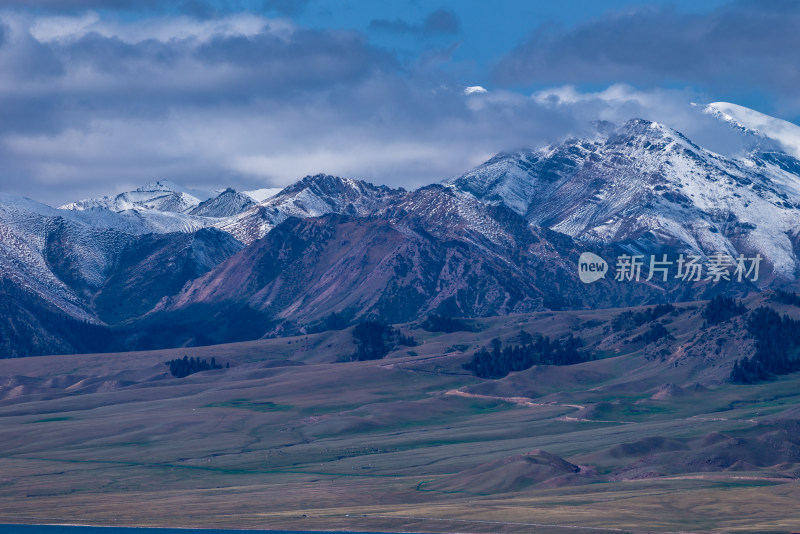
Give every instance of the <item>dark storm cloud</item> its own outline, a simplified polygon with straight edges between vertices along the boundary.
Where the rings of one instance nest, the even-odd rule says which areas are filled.
[[[398,18],[393,20],[385,19],[375,19],[370,22],[369,29],[373,31],[389,32],[422,36],[447,35],[452,35],[457,34],[460,30],[460,22],[457,16],[451,11],[444,9],[438,9],[427,16],[425,20],[419,24],[413,24],[403,19]]]
[[[40,42],[27,32],[19,32],[14,49],[0,58],[6,80],[33,84],[17,89],[8,86],[0,103],[0,131],[30,130],[39,126],[45,134],[64,127],[70,122],[132,115],[137,117],[165,115],[171,109],[188,106],[214,106],[226,103],[281,98],[295,98],[307,92],[351,84],[382,71],[397,71],[399,66],[390,54],[368,46],[361,37],[353,33],[302,29],[286,34],[271,33],[268,26],[254,35],[217,35],[202,39],[190,37],[165,40],[149,39],[130,43],[117,36],[105,36],[93,30],[75,39]]]
[[[322,172],[413,188],[457,174],[503,150],[534,146],[576,133],[595,117],[624,121],[632,116],[671,120],[684,114],[683,122],[690,127],[697,119],[685,110],[689,100],[702,101],[695,92],[665,93],[632,85],[589,94],[582,88],[558,87],[532,95],[489,87],[487,92],[464,89],[482,82],[458,69],[453,56],[456,46],[424,51],[416,57],[397,55],[370,43],[368,36],[357,32],[303,28],[286,19],[241,12],[220,15],[218,11],[188,15],[184,12],[133,17],[88,12],[56,17],[28,12],[0,11],[0,73],[0,189],[59,204],[90,195],[111,194],[163,177],[193,188],[285,186],[307,174]],[[547,82],[601,82],[608,66],[630,75],[646,53],[635,48],[636,35],[647,40],[659,16],[674,28],[685,17],[669,10],[625,14],[571,31],[543,30],[533,37],[551,48],[535,50]],[[460,31],[459,19],[447,11],[436,11],[417,23],[386,22],[384,29],[422,38],[447,37]],[[667,58],[655,58],[656,66],[640,67],[646,80],[672,79],[686,67]],[[503,77],[528,80],[532,75],[522,61],[527,43],[506,60]],[[731,29],[695,27],[697,33],[719,32],[732,47]],[[691,53],[687,38],[672,38],[682,55]],[[197,3],[197,7],[225,8],[233,3]],[[643,25],[639,30],[625,29],[633,17]],[[614,45],[614,34],[623,32],[625,46]],[[565,57],[573,62],[561,67],[554,62]],[[563,41],[580,36],[574,46]],[[663,46],[653,42],[651,55]],[[581,60],[583,74],[574,72]]]
[[[350,33],[338,33],[316,30],[299,30],[293,33],[290,40],[264,33],[252,37],[240,36],[215,38],[193,50],[192,57],[205,65],[230,65],[242,69],[247,81],[253,84],[254,95],[263,90],[282,93],[352,82],[378,70],[396,70],[398,66],[392,56],[368,46],[358,35]]]
[[[28,33],[18,36],[13,45],[9,43],[5,46],[0,46],[0,66],[6,79],[18,82],[49,82],[62,76],[67,72],[62,60],[53,48],[36,40]],[[0,26],[4,28],[4,40],[10,41],[10,32],[7,27]]]
[[[283,186],[308,174],[325,172],[413,188],[462,171],[503,149],[530,144],[562,134],[573,122],[559,111],[546,110],[527,97],[511,94],[464,96],[463,85],[438,76],[433,84],[426,73],[415,73],[416,64],[403,64],[392,54],[370,44],[362,33],[300,28],[288,22],[250,14],[238,14],[210,19],[182,16],[127,21],[86,13],[71,17],[53,17],[7,13],[0,16],[9,29],[0,52],[0,156],[4,172],[0,179],[0,190],[56,203],[116,192],[162,177],[196,188]],[[429,32],[453,28],[445,19],[429,18]]]
[[[739,1],[702,14],[681,13],[671,8],[636,9],[612,15],[572,28],[541,26],[531,37],[500,61],[495,70],[495,78],[503,84],[522,85],[557,83],[600,83],[629,82],[638,84],[667,85],[677,83],[693,84],[724,91],[757,89],[793,97],[800,82],[800,31],[800,2],[788,0]]]

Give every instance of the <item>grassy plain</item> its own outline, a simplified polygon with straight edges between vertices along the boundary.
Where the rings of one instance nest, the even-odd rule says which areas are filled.
[[[208,527],[429,532],[668,532],[700,531],[787,532],[800,530],[797,437],[800,408],[800,377],[793,375],[759,385],[737,386],[724,383],[725,362],[701,355],[681,356],[698,338],[696,310],[685,309],[668,321],[674,339],[665,358],[653,356],[644,348],[609,335],[607,324],[620,310],[546,313],[479,320],[481,332],[438,334],[404,328],[422,343],[415,348],[401,347],[379,362],[336,362],[354,350],[349,331],[204,347],[118,354],[72,355],[0,360],[0,523],[67,523],[130,526]],[[495,337],[512,342],[521,330],[554,335],[577,329],[606,358],[576,366],[535,368],[498,380],[480,380],[460,368],[472,351]],[[178,379],[170,377],[165,361],[183,356],[212,358],[231,367]]]

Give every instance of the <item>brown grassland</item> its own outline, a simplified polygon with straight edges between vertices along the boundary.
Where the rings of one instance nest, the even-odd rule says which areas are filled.
[[[668,319],[673,341],[659,354],[619,336],[609,336],[608,323],[620,310],[544,313],[479,320],[480,332],[432,333],[401,324],[421,345],[399,348],[380,361],[336,362],[355,350],[349,330],[216,346],[117,354],[70,355],[0,360],[0,523],[62,523],[95,525],[413,532],[676,532],[695,531],[788,532],[800,530],[800,460],[796,457],[800,396],[800,376],[791,375],[757,385],[739,386],[725,383],[731,356],[698,353],[705,345],[696,306],[687,306]],[[602,359],[574,366],[533,368],[498,380],[479,380],[460,367],[474,351],[496,336],[511,343],[521,330],[555,336],[577,330]],[[212,358],[231,367],[173,379],[164,361],[185,356]],[[735,324],[717,334],[735,338]]]

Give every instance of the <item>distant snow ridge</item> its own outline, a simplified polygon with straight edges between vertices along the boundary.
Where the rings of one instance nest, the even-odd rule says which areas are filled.
[[[220,229],[226,231],[245,244],[249,244],[263,237],[273,228],[291,216],[302,218],[316,217],[330,213],[336,213],[357,216],[366,216],[404,192],[383,186],[375,186],[363,181],[343,178],[322,174],[313,176],[308,176],[284,189],[279,193],[252,207],[246,211],[216,225]]]
[[[106,209],[117,212],[140,209],[150,209],[163,212],[180,213],[187,213],[199,205],[200,200],[186,192],[181,191],[179,187],[168,181],[156,181],[139,188],[134,191],[122,193],[113,197],[107,197],[86,199],[61,206],[60,209],[75,210]]]
[[[392,211],[404,210],[421,214],[421,204],[432,211],[427,220],[438,226],[452,224],[467,225],[476,245],[486,240],[498,245],[507,240],[504,230],[474,207],[473,199],[485,204],[503,204],[524,217],[531,225],[545,227],[585,241],[621,244],[631,250],[648,251],[665,245],[705,255],[715,252],[762,254],[780,278],[793,278],[800,268],[795,252],[800,244],[800,127],[733,104],[718,102],[706,106],[703,111],[729,124],[742,135],[751,151],[730,159],[708,150],[663,124],[637,118],[620,125],[598,121],[595,134],[535,149],[499,154],[478,167],[442,183],[459,194],[444,198],[436,188],[413,195],[405,191],[323,174],[308,176],[284,189],[261,189],[243,192],[227,189],[203,202],[182,187],[163,180],[111,197],[81,200],[56,210],[19,198],[10,203],[46,217],[60,216],[76,224],[140,235],[144,233],[191,232],[210,225],[225,231],[246,245],[255,242],[289,217],[310,218],[332,213],[361,217],[378,215],[393,218]]]
[[[0,275],[20,289],[39,295],[42,299],[72,316],[84,321],[97,322],[97,318],[86,307],[74,290],[54,273],[47,258],[49,244],[58,226],[69,231],[69,250],[59,254],[59,258],[69,260],[69,256],[76,260],[77,276],[93,282],[102,276],[101,272],[108,267],[108,259],[114,252],[104,247],[116,247],[115,240],[104,239],[106,231],[89,223],[61,218],[58,210],[22,197],[0,194]]]

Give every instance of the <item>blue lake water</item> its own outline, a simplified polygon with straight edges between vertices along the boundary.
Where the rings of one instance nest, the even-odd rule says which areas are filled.
[[[316,534],[320,531],[295,531],[273,530],[235,530],[213,529],[189,529],[155,528],[103,527],[77,526],[42,525],[0,525],[0,534]],[[337,534],[386,534],[384,533],[373,533],[361,532],[337,532]]]

